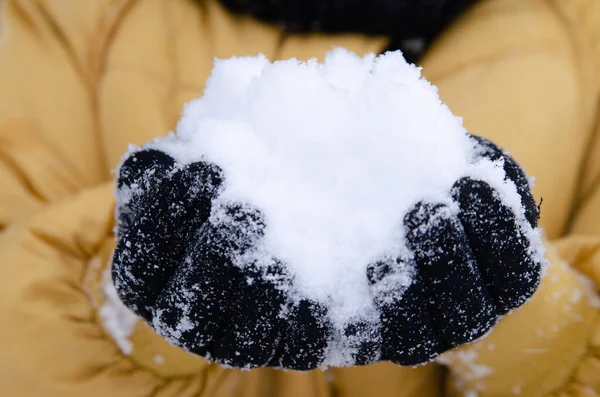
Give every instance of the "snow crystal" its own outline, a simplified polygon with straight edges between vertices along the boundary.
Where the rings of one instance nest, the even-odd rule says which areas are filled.
[[[153,360],[155,364],[160,365],[164,364],[165,363],[165,359],[162,355],[158,354],[156,354],[153,356]]]
[[[413,205],[422,200],[448,204],[453,211],[457,211],[450,198],[451,187],[461,177],[472,176],[487,182],[498,191],[517,217],[525,233],[533,242],[539,242],[539,233],[528,225],[515,184],[506,180],[502,162],[476,159],[476,151],[462,124],[440,100],[436,88],[420,76],[420,69],[407,63],[399,52],[360,57],[341,48],[328,53],[323,64],[313,60],[303,62],[293,59],[271,63],[263,56],[217,60],[203,97],[187,104],[175,133],[147,145],[165,151],[183,164],[201,160],[218,164],[224,171],[227,180],[219,200],[248,203],[259,209],[266,218],[265,235],[255,253],[258,259],[275,257],[285,263],[293,277],[293,296],[298,299],[309,297],[327,306],[332,323],[338,331],[352,320],[368,319],[374,308],[365,273],[369,264],[386,257],[411,257],[405,245],[403,218]],[[543,248],[540,243],[532,247],[532,254],[543,256]],[[406,288],[410,283],[409,277],[402,285]],[[406,278],[411,275],[412,269],[406,269]]]
[[[462,378],[469,381],[480,380],[495,373],[493,369],[485,365],[477,363],[478,354],[476,350],[471,349],[469,350],[459,350],[454,352],[451,358],[461,363],[460,374]],[[450,365],[452,361],[449,356],[443,355],[436,358],[435,361],[443,365]],[[483,388],[483,382],[479,385]]]
[[[597,289],[596,284],[589,278],[575,269],[576,274],[580,282],[580,285],[582,289],[581,293],[583,293],[589,304],[593,307],[600,309],[600,296]],[[572,298],[575,299],[575,294]]]
[[[105,301],[99,312],[104,328],[112,337],[117,344],[122,353],[129,356],[133,351],[133,345],[129,338],[132,334],[138,318],[133,312],[122,303],[111,279],[110,268],[103,273],[103,287],[105,295]]]
[[[582,294],[581,290],[577,289],[575,290],[574,290],[571,296],[571,303],[574,304],[578,303],[580,300],[583,294]]]
[[[549,351],[547,349],[543,348],[527,348],[522,351],[527,354],[545,354]]]
[[[522,392],[522,384],[516,384],[512,389],[513,394],[516,395],[520,395]]]

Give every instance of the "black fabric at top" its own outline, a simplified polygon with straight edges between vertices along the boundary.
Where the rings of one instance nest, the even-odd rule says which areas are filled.
[[[329,33],[352,32],[373,35],[386,35],[392,37],[388,50],[402,49],[409,61],[414,62],[426,48],[445,27],[477,0],[220,0],[231,12],[251,15],[260,20],[277,24],[289,32],[324,32]]]

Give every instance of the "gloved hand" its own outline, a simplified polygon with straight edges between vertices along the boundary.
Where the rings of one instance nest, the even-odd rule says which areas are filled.
[[[452,348],[472,341],[486,334],[502,316],[526,302],[533,294],[540,282],[542,260],[522,224],[497,192],[487,182],[463,177],[455,183],[452,189],[452,198],[458,206],[458,214],[443,203],[419,202],[404,218],[408,245],[415,257],[371,264],[368,269],[368,279],[381,316],[381,359],[404,365],[412,365],[424,362]],[[531,193],[527,177],[516,161],[487,139],[472,136],[479,149],[479,156],[495,161],[502,160],[506,178],[515,184],[524,212],[525,221],[533,230],[537,225],[540,211]],[[394,297],[394,277],[407,263],[416,269],[411,286],[400,297]]]
[[[117,185],[119,199],[117,203],[118,241],[113,260],[112,274],[115,286],[123,302],[151,325],[161,335],[172,343],[189,351],[229,366],[248,368],[270,365],[301,370],[313,369],[321,362],[329,335],[324,308],[307,300],[291,302],[281,288],[292,282],[282,264],[274,259],[268,268],[258,268],[251,263],[235,263],[262,235],[265,224],[261,212],[247,205],[234,203],[213,209],[213,203],[223,182],[222,172],[218,167],[201,162],[185,165],[176,164],[173,158],[160,151],[150,149],[133,153],[120,167]],[[210,219],[211,211],[220,215]]]
[[[113,280],[123,302],[152,325],[159,334],[187,350],[226,365],[246,368],[269,366],[306,370],[322,366],[332,337],[341,338],[356,349],[351,362],[359,365],[387,359],[402,365],[413,365],[425,362],[451,348],[477,339],[491,329],[502,315],[524,303],[534,292],[540,280],[540,259],[532,252],[532,242],[513,211],[489,185],[481,181],[465,178],[456,182],[451,192],[458,210],[442,203],[419,202],[404,218],[407,244],[414,255],[369,265],[366,273],[380,321],[375,325],[358,322],[340,330],[333,329],[325,306],[309,299],[295,300],[287,293],[294,281],[280,260],[272,257],[269,266],[258,266],[244,255],[259,241],[264,232],[265,220],[260,211],[244,203],[222,203],[216,199],[225,178],[218,167],[203,162],[181,165],[159,150],[145,149],[129,155],[120,167],[117,185],[118,244],[113,259]],[[503,160],[506,176],[516,185],[527,222],[534,229],[539,215],[525,175],[516,162],[489,141],[474,137],[480,149],[478,155],[494,160]],[[407,267],[412,269],[413,281],[407,289],[399,287],[398,277]]]

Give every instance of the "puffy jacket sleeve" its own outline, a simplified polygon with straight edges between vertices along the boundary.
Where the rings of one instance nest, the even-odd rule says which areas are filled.
[[[0,396],[90,397],[203,396],[260,395],[260,388],[269,378],[262,372],[242,373],[208,365],[204,360],[189,355],[159,338],[146,326],[118,305],[108,283],[102,281],[112,248],[111,234],[114,208],[112,183],[106,183],[83,191],[14,222],[0,236],[0,317],[3,325],[0,329],[0,344],[2,352],[0,363]],[[311,378],[303,381],[307,388],[317,381]]]
[[[105,264],[109,254],[113,223],[113,189],[108,168],[105,164],[96,111],[96,87],[103,68],[104,52],[116,23],[131,2],[115,0],[65,1],[33,0],[6,0],[0,2],[0,314],[2,325],[0,329],[0,396],[99,396],[196,395],[203,390],[210,392],[223,383],[222,377],[212,375],[210,381],[203,380],[206,363],[184,357],[176,360],[183,371],[177,365],[163,376],[156,375],[133,358],[125,357],[122,349],[108,333],[103,317],[117,319],[124,313],[100,300],[107,300],[99,279],[102,273],[101,256]],[[166,346],[158,352],[143,348],[150,331],[140,332],[140,352],[150,363],[185,354]]]
[[[552,1],[484,0],[466,15],[438,42],[424,62],[424,72],[439,86],[441,95],[454,112],[464,117],[466,126],[472,133],[484,135],[506,147],[536,180],[534,191],[543,198],[541,223],[546,235],[548,269],[539,289],[530,301],[507,317],[484,339],[446,354],[440,361],[451,368],[446,390],[450,396],[596,396],[600,395],[600,308],[597,292],[600,285],[600,131],[598,124],[598,93],[600,18],[600,4],[596,1]]]
[[[109,176],[102,160],[102,144],[97,129],[95,109],[95,84],[102,65],[102,55],[106,40],[124,1],[93,0],[85,1],[4,0],[0,10],[0,152],[0,230],[16,219],[82,189],[95,185]],[[113,13],[107,13],[109,3]]]

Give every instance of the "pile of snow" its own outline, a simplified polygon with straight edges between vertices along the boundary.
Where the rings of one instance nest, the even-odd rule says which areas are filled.
[[[130,338],[134,331],[138,318],[133,312],[122,303],[111,279],[111,273],[109,268],[103,274],[102,284],[105,296],[105,301],[98,311],[104,328],[116,343],[121,351],[125,355],[131,355],[133,351],[133,345]]]
[[[452,185],[461,177],[471,175],[487,181],[498,190],[526,228],[519,197],[513,184],[505,182],[501,162],[474,161],[476,151],[462,124],[440,100],[436,88],[421,77],[419,68],[407,63],[399,52],[360,57],[341,48],[327,54],[324,62],[289,60],[271,63],[263,56],[217,60],[203,97],[187,104],[176,133],[147,145],[165,151],[183,164],[201,160],[217,164],[225,171],[226,183],[219,201],[248,203],[262,211],[266,220],[266,236],[254,253],[258,258],[274,256],[286,264],[295,280],[291,293],[295,298],[310,298],[328,306],[332,323],[339,331],[351,320],[364,319],[371,323],[375,310],[365,275],[367,266],[378,259],[411,255],[404,243],[403,216],[420,200],[446,203],[456,212],[449,195]],[[407,269],[404,286],[408,287],[413,269]]]

